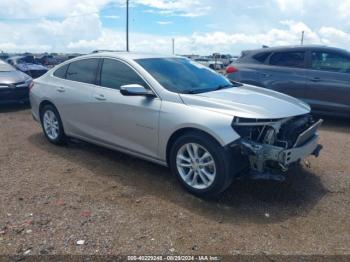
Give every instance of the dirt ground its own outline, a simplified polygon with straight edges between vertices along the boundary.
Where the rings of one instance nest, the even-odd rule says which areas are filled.
[[[0,254],[137,254],[141,255],[170,254],[210,254],[221,255],[244,254],[350,254],[350,120],[327,119],[320,133],[324,148],[319,158],[309,157],[309,164],[291,172],[286,182],[238,180],[217,200],[201,200],[185,192],[166,168],[125,155],[82,142],[74,141],[63,147],[54,146],[46,141],[38,124],[33,120],[29,109],[21,107],[2,108],[0,114]]]

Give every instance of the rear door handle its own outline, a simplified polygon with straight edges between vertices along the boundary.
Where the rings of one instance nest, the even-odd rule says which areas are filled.
[[[96,95],[93,97],[97,100],[101,101],[105,101],[106,99],[104,95],[102,94],[98,94],[100,95]]]
[[[63,87],[58,87],[56,90],[61,93],[64,92],[65,92],[65,88]]]
[[[313,77],[315,78],[311,78],[310,81],[314,82],[318,82],[322,80],[318,77]]]
[[[270,77],[271,75],[272,74],[263,73],[262,76],[265,77]]]

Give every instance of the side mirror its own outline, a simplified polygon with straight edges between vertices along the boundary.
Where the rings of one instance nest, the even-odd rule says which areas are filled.
[[[120,93],[125,96],[140,96],[151,97],[155,97],[155,94],[150,90],[138,84],[130,84],[128,85],[124,85],[120,87]]]

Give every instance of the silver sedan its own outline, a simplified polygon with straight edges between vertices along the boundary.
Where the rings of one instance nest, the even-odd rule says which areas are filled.
[[[16,69],[12,66],[4,61],[0,60],[0,105],[6,104],[21,103],[28,103],[29,99],[29,90],[32,85],[32,78],[24,73]]]
[[[203,197],[214,196],[224,191],[239,174],[251,174],[284,173],[292,163],[296,163],[310,154],[317,155],[322,147],[318,143],[317,129],[321,123],[312,119],[308,105],[294,98],[272,91],[232,82],[208,68],[184,57],[114,52],[98,52],[65,62],[36,80],[30,94],[33,117],[42,124],[44,134],[51,143],[64,144],[69,136],[136,156],[169,167],[186,189],[192,193]]]

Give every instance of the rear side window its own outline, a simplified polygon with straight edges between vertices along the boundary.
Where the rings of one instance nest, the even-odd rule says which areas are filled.
[[[77,61],[70,63],[66,76],[66,79],[90,84],[94,84],[95,82],[96,74],[99,60],[95,58],[91,59],[86,59]]]
[[[120,89],[121,86],[125,85],[134,84],[138,84],[148,88],[147,84],[143,80],[134,70],[127,65],[117,60],[111,59],[104,59],[101,71],[101,76],[100,78],[101,86],[110,88],[115,89]]]
[[[262,52],[264,53],[259,53],[253,56],[253,58],[257,61],[261,63],[264,63],[268,57],[271,53],[272,52]]]
[[[271,56],[270,60],[270,64],[272,65],[290,67],[304,67],[304,64],[305,52],[295,51],[293,52],[283,52],[275,53]]]
[[[350,73],[350,57],[340,54],[329,52],[319,52],[315,51],[317,52],[312,52],[312,63],[311,65],[312,69],[330,71],[335,72],[346,73]]]
[[[59,78],[65,79],[66,78],[66,74],[68,66],[68,64],[63,66],[62,66],[55,71],[53,75]]]

